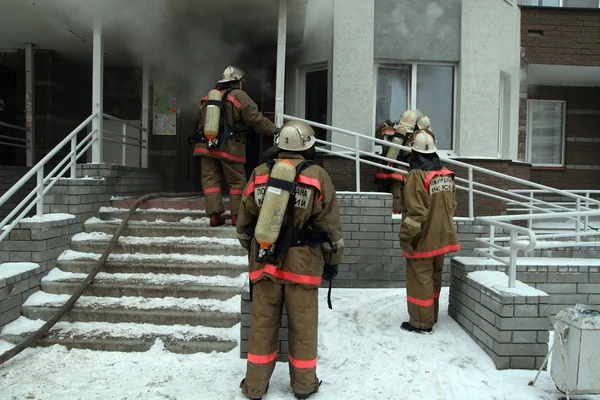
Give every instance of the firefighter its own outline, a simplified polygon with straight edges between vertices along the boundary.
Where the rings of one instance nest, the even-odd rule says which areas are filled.
[[[274,135],[276,131],[275,125],[260,112],[257,105],[242,88],[244,72],[235,66],[228,66],[224,71],[214,90],[210,92],[216,93],[222,100],[212,100],[207,96],[202,99],[200,110],[200,122],[197,130],[203,141],[195,144],[193,154],[201,157],[201,179],[211,226],[219,226],[225,223],[221,191],[221,183],[223,174],[229,187],[229,191],[232,219],[232,225],[236,224],[237,217],[242,195],[242,190],[246,183],[245,165],[246,159],[246,136],[254,130],[268,136]],[[210,118],[216,113],[218,133],[214,140],[209,140],[206,130],[207,112]]]
[[[406,258],[407,294],[408,309],[410,320],[401,324],[401,328],[410,332],[421,333],[432,333],[432,327],[437,320],[444,256],[447,253],[460,250],[453,220],[456,205],[454,173],[444,167],[437,153],[434,134],[429,130],[419,130],[408,140],[412,151],[409,170],[403,194],[406,209],[399,233],[399,239],[403,254]]]
[[[251,323],[246,377],[240,384],[243,394],[252,399],[260,399],[266,392],[276,361],[278,346],[278,335],[283,304],[286,304],[289,328],[289,367],[291,388],[296,398],[305,399],[317,392],[321,384],[316,375],[317,355],[318,289],[323,279],[330,282],[338,274],[338,264],[343,261],[344,248],[341,223],[335,189],[327,172],[310,161],[315,152],[314,130],[305,122],[286,122],[276,140],[277,158],[256,168],[253,172],[244,192],[237,222],[237,232],[241,245],[249,251],[249,272],[252,304]],[[257,238],[262,216],[270,227],[276,215],[285,215],[285,221],[274,244],[275,253],[262,259]],[[284,191],[293,193],[284,210],[267,202],[267,193]],[[273,178],[278,162],[294,166],[293,182]]]
[[[376,135],[378,139],[389,141],[395,140],[398,144],[406,144],[407,137],[413,133],[417,119],[417,112],[413,110],[406,110],[401,117],[396,128],[391,120],[387,120],[377,128]],[[401,214],[403,211],[403,198],[402,194],[405,178],[404,174],[386,169],[380,168],[376,174],[376,180],[379,190],[385,192],[391,192],[393,199],[393,206],[392,210],[393,214]],[[382,146],[383,154],[385,156],[391,155],[391,158],[406,162],[408,157],[406,153],[387,146]],[[392,166],[399,169],[404,170],[402,166],[387,161],[387,166]],[[396,155],[390,154],[391,149]]]

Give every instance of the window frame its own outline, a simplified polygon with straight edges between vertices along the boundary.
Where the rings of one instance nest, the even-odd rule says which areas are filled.
[[[566,101],[564,100],[527,99],[527,104],[527,158],[526,156],[527,162],[531,164],[533,168],[540,168],[561,169],[565,168],[566,162],[566,122],[567,114]],[[532,130],[533,126],[532,109],[531,105],[533,102],[546,103],[562,103],[562,115],[563,115],[561,127],[562,142],[561,159],[559,164],[537,164],[532,162]]]
[[[377,60],[374,65],[373,116],[373,121],[372,125],[374,130],[382,121],[377,121],[377,92],[379,73],[380,68],[391,68],[410,67],[407,95],[408,95],[407,103],[410,109],[417,109],[417,103],[418,65],[430,66],[448,66],[453,68],[452,121],[452,130],[451,149],[439,149],[437,151],[452,157],[458,156],[455,151],[457,136],[457,119],[458,79],[458,63],[430,61],[403,61],[405,62],[395,61]],[[379,144],[373,143],[373,152]]]
[[[308,73],[322,71],[327,71],[327,79],[328,83],[327,88],[327,120],[325,124],[330,125],[332,116],[331,103],[331,74],[328,62],[321,62],[317,63],[303,65],[297,68],[297,75],[298,87],[299,89],[297,95],[298,106],[297,106],[299,117],[306,120],[306,77]],[[327,130],[325,139],[327,142],[331,142],[332,136],[331,130]],[[330,148],[330,145],[325,145],[317,144],[319,147]]]

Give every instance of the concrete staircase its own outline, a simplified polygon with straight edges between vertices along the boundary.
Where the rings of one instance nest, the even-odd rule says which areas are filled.
[[[228,351],[236,347],[239,337],[241,293],[245,290],[247,279],[247,253],[238,243],[234,228],[230,225],[217,228],[209,227],[202,199],[169,200],[149,202],[133,216],[111,254],[104,268],[72,309],[37,345],[61,344],[68,347],[114,351],[147,351],[157,339],[162,340],[167,350],[180,353]],[[15,343],[19,342],[49,319],[68,299],[93,268],[134,200],[114,200],[112,206],[101,209],[99,218],[92,218],[85,223],[85,232],[75,235],[71,242],[71,249],[64,252],[57,261],[57,266],[41,281],[41,291],[31,296],[23,306],[21,318],[5,327],[0,338]]]

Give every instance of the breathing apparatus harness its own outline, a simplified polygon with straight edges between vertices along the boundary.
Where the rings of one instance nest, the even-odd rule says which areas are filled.
[[[217,151],[222,149],[226,142],[239,136],[244,136],[255,132],[251,126],[245,126],[234,128],[229,127],[227,123],[227,114],[225,105],[230,94],[236,87],[229,87],[222,93],[222,100],[213,100],[209,99],[204,101],[205,106],[217,106],[220,110],[220,127],[218,136],[212,140],[208,140],[204,133],[204,127],[203,125],[197,133],[189,136],[188,141],[190,145],[198,143],[207,144],[209,150]]]
[[[295,214],[295,194],[298,178],[303,170],[315,164],[313,160],[304,160],[296,166],[296,175],[293,182],[282,180],[269,176],[266,186],[287,190],[290,194],[286,212],[286,220],[285,232],[280,233],[276,241],[273,245],[261,250],[259,245],[255,240],[256,252],[256,256],[255,261],[259,263],[266,263],[274,265],[279,269],[290,247],[300,247],[326,243],[330,245],[332,253],[336,253],[338,249],[338,245],[333,243],[328,233],[325,229],[316,229],[310,228],[311,222],[310,218],[303,227],[299,228],[294,226]],[[245,228],[245,232],[249,237],[254,237],[255,229],[255,225],[251,225]],[[329,308],[332,308],[331,303],[331,279],[329,283],[328,302]],[[270,172],[277,161],[274,159],[267,162]],[[252,282],[250,285],[250,295],[252,299]]]

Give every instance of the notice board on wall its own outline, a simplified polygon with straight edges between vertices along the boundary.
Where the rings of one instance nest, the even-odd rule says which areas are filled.
[[[163,136],[176,135],[176,127],[178,110],[177,97],[168,92],[155,87],[153,97],[153,135],[159,135]]]

